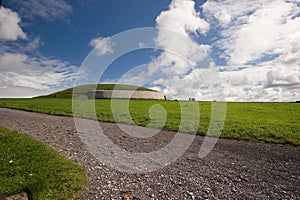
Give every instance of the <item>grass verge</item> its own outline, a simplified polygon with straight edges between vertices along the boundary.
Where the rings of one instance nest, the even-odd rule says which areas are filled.
[[[65,199],[73,199],[76,197],[76,193],[84,187],[87,181],[84,169],[77,164],[72,162],[47,145],[23,134],[0,127],[0,186],[5,195],[8,196],[25,192],[29,195],[29,198],[34,200],[41,199]]]

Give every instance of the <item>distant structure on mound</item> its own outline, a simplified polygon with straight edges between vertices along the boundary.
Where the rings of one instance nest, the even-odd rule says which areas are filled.
[[[89,99],[140,99],[159,100],[166,100],[166,95],[165,97],[163,93],[161,93],[154,91],[149,91],[131,90],[90,90],[87,95]]]

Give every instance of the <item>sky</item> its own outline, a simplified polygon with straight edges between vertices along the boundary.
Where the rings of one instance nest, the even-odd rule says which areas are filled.
[[[191,96],[197,100],[253,101],[300,101],[300,0],[248,0],[244,1],[228,0],[126,0],[122,1],[110,0],[88,0],[84,1],[74,0],[3,0],[0,12],[0,98],[17,97],[30,97],[43,95],[71,87],[78,83],[89,83],[96,80],[101,83],[121,83],[145,86],[162,92],[170,99],[187,99]],[[138,42],[138,47],[116,57],[122,46],[120,42],[129,49],[133,42]],[[105,60],[114,56],[114,60],[107,66],[97,66]],[[96,71],[101,69],[105,71],[100,77]],[[146,41],[139,42],[138,39],[149,37]]]

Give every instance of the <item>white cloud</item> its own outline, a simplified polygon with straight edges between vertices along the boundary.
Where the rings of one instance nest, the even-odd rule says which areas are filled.
[[[227,91],[227,100],[232,101],[294,101],[300,99],[300,32],[300,12],[299,1],[269,0],[256,1],[258,0],[241,1],[227,0],[222,1],[214,0],[209,0],[202,7],[205,15],[208,21],[213,24],[212,29],[217,32],[221,37],[212,45],[220,50],[220,56],[224,58],[227,62],[227,66],[220,67],[220,73]]]
[[[141,85],[157,90],[164,93],[168,99],[181,99],[188,100],[190,96],[200,100],[212,100],[214,99],[219,100],[223,98],[222,93],[217,94],[218,92],[218,88],[213,90],[213,84],[219,84],[217,75],[214,71],[209,68],[195,68],[185,74],[172,74],[172,75],[162,72],[152,75],[150,75],[148,69],[148,65],[144,64],[136,67],[132,69],[123,75],[120,79],[114,82],[126,84]],[[182,60],[181,63],[187,62],[186,60]]]
[[[195,5],[194,1],[190,0],[173,0],[170,5],[168,10],[160,13],[156,20],[158,30],[159,29],[166,29],[175,31],[185,36],[189,36],[189,33],[193,33],[196,34],[200,32],[200,33],[204,34],[208,31],[210,27],[208,23],[200,17],[200,13],[195,11],[194,5],[195,7]]]
[[[206,21],[200,17],[200,13],[195,10],[195,2],[191,0],[181,1],[183,0],[173,0],[170,5],[168,10],[161,12],[160,14],[156,19],[156,26],[158,30],[158,33],[155,39],[156,47],[162,51],[160,55],[153,59],[149,65],[141,72],[130,71],[120,79],[124,82],[129,81],[133,84],[141,85],[142,84],[149,83],[150,87],[158,89],[170,98],[173,99],[188,99],[188,97],[197,97],[204,96],[195,90],[199,89],[205,81],[200,77],[201,73],[197,68],[197,64],[202,61],[206,60],[211,49],[209,45],[200,44],[193,40],[193,37],[199,37],[200,34],[205,35],[210,27]]]
[[[161,73],[163,72],[164,74],[169,75],[181,75],[187,73],[187,72],[191,67],[191,63],[187,62],[188,61],[184,58],[180,56],[170,52],[168,52],[166,51],[162,53],[151,62],[148,70],[150,75],[152,75],[156,73],[156,72]]]
[[[27,56],[25,54],[15,53],[5,53],[1,56],[0,57],[0,68],[1,72],[14,71],[19,71],[23,69],[26,66],[25,61],[27,60]]]
[[[26,35],[23,31],[19,24],[21,21],[21,20],[17,13],[12,11],[11,10],[7,8],[1,7],[0,18],[0,40],[16,40],[19,38],[26,39]]]
[[[222,1],[216,0],[207,1],[202,7],[204,15],[194,10],[194,1],[181,1],[173,0],[170,5],[168,10],[161,13],[156,20],[158,32],[155,40],[157,47],[162,53],[151,61],[149,65],[138,66],[125,74],[119,81],[123,83],[142,85],[164,92],[167,97],[173,99],[187,99],[192,96],[198,100],[207,100],[222,99],[222,90],[224,86],[227,101],[294,101],[300,99],[300,23],[300,9],[297,1],[269,0],[254,0],[244,1],[226,0]],[[209,58],[209,54],[216,49],[225,60],[224,66],[218,66],[218,73],[211,70],[214,65]],[[196,42],[193,38],[199,39],[211,29],[210,36],[215,34],[215,38],[207,45]],[[217,82],[218,74],[224,83]],[[177,33],[165,30],[176,30]],[[200,16],[205,16],[204,20]]]
[[[25,47],[24,46],[24,51],[29,51],[36,50],[41,45],[41,41],[39,37],[37,37],[29,41]]]
[[[221,94],[216,95],[212,90],[212,84],[211,80],[215,80],[215,83],[218,83],[216,79],[215,74],[211,73],[210,69],[205,69],[195,68],[190,72],[186,74],[182,77],[176,76],[172,76],[172,79],[167,79],[161,78],[153,82],[154,84],[163,86],[162,90],[167,97],[173,99],[181,99],[186,100],[190,97],[194,98],[198,100],[210,100],[222,98],[222,97],[217,95],[223,95]]]
[[[282,52],[279,58],[282,63],[288,66],[295,65],[300,66],[300,31],[296,27],[300,25],[300,17],[299,17],[291,22],[285,26],[289,26],[285,31],[284,37],[285,36],[284,40],[281,41],[282,45],[282,49],[279,50]],[[293,27],[294,29],[291,28]]]
[[[2,86],[1,91],[4,92],[0,94],[0,97],[8,97],[8,94],[15,94],[15,91],[19,91],[18,95],[12,97],[27,97],[31,96],[36,95],[40,92],[40,94],[44,94],[49,93],[55,90],[62,89],[73,86],[73,81],[76,74],[77,67],[72,65],[69,63],[54,59],[50,59],[43,57],[34,57],[27,55],[19,53],[4,53],[0,58],[0,85]],[[26,92],[31,91],[30,94]],[[9,92],[10,89],[13,92]]]
[[[267,80],[265,86],[268,87],[279,87],[296,88],[300,89],[300,66],[290,67],[278,66],[280,67],[272,68],[267,74]]]
[[[253,66],[251,65],[245,66],[241,69],[224,71],[219,72],[220,75],[223,81],[224,86],[226,89],[226,100],[229,101],[294,101],[300,98],[299,90],[300,86],[299,67],[274,66],[271,62],[268,66],[265,62],[264,65],[258,66]]]
[[[34,88],[20,87],[16,86],[12,86],[10,87],[0,87],[0,98],[12,98],[10,97],[19,98],[29,98],[35,96],[45,95],[49,93],[49,91],[33,89]]]
[[[39,37],[35,37],[33,38],[30,36],[28,36],[26,40],[19,41],[5,40],[0,40],[0,55],[4,54],[5,53],[15,53],[30,54],[37,53],[39,49],[40,46],[44,44],[43,43]]]
[[[261,7],[262,3],[256,0],[252,0],[242,1],[237,2],[236,0],[210,0],[208,1],[202,5],[203,11],[203,12],[210,21],[213,21],[212,17],[216,19],[218,24],[222,27],[227,27],[234,24],[241,24],[245,23],[247,19],[247,15],[248,15],[256,10],[260,7]]]
[[[1,7],[0,16],[0,86],[0,97],[29,97],[52,92],[55,90],[67,88],[73,86],[73,80],[76,74],[77,67],[67,62],[56,59],[44,57],[37,50],[41,42],[39,37],[27,37],[19,25],[21,21],[18,13],[14,12],[7,8]],[[58,14],[54,12],[52,14],[52,10],[58,7],[57,2],[52,1],[38,2],[32,1],[32,8],[28,8],[28,12],[34,8],[41,9],[30,14],[34,17],[39,11],[40,17],[58,17]],[[19,3],[26,7],[30,1],[19,1],[15,3]],[[16,39],[27,39],[21,42]],[[41,6],[50,6],[46,9]],[[40,14],[50,12],[44,15]],[[42,7],[35,7],[39,5]],[[59,6],[64,6],[63,4]]]
[[[177,69],[182,68],[181,74],[185,73],[188,67],[189,66],[179,66],[183,64],[176,57],[180,56],[189,61],[193,68],[196,64],[196,63],[206,58],[210,50],[210,46],[206,45],[199,44],[192,39],[191,34],[198,35],[198,33],[204,34],[208,31],[210,27],[208,23],[200,17],[200,13],[195,11],[195,5],[194,1],[190,0],[173,0],[170,5],[168,10],[163,12],[157,17],[156,22],[156,26],[158,30],[158,34],[156,40],[156,44],[158,48],[164,50],[164,52],[153,62],[155,66],[150,65],[150,68],[155,67],[158,65],[161,67],[168,67],[173,68],[173,64]],[[165,52],[170,51],[177,54],[175,57],[172,53]],[[164,62],[168,62],[167,66]],[[163,62],[160,64],[157,62]]]
[[[6,2],[10,5],[15,8],[22,17],[32,19],[36,18],[36,17],[45,19],[51,21],[58,19],[64,19],[72,12],[72,8],[66,1],[62,0],[46,0],[48,1],[40,0],[28,0],[24,1],[14,0],[13,0]]]
[[[290,45],[289,37],[300,30],[296,27],[300,27],[299,13],[300,11],[296,1],[286,2],[282,0],[245,1],[238,1],[228,0],[223,2],[209,1],[203,5],[204,12],[210,17],[215,17],[221,26],[220,35],[223,37],[216,44],[220,49],[224,51],[223,55],[227,60],[229,65],[241,65],[256,61],[265,57],[272,56],[285,53],[286,47]],[[224,22],[222,13],[227,13],[230,19],[229,21]]]
[[[89,46],[90,46],[96,49],[96,54],[100,56],[105,55],[109,53],[113,53],[113,44],[110,39],[109,37],[104,38],[100,37],[99,37],[92,39],[89,44]]]

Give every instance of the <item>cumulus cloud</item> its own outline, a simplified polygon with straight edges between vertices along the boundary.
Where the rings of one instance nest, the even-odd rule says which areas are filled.
[[[300,31],[295,29],[292,32],[290,29],[290,33],[285,33],[286,37],[282,42],[283,44],[284,42],[283,47],[281,50],[282,53],[281,54],[279,57],[280,63],[281,61],[284,65],[291,66],[300,66]],[[290,25],[291,26],[296,27],[300,25],[300,18],[296,19],[298,20],[293,21]]]
[[[212,30],[216,31],[221,37],[211,45],[220,51],[220,57],[224,58],[227,65],[220,67],[220,73],[227,91],[227,100],[232,101],[294,101],[300,98],[299,92],[300,76],[300,32],[298,27],[300,27],[300,10],[299,1],[270,0],[256,1],[258,0],[241,1],[227,0],[223,1],[215,0],[209,0],[202,6],[204,15],[212,26]]]
[[[257,1],[239,1],[227,0],[221,3],[222,2],[214,1],[209,1],[203,5],[204,12],[210,17],[214,17],[221,26],[219,31],[222,38],[215,45],[224,52],[222,56],[227,60],[228,65],[241,65],[257,61],[280,54],[286,54],[287,48],[291,44],[290,37],[294,34],[299,33],[299,29],[296,28],[300,26],[299,13],[299,7],[296,1],[269,0]],[[224,20],[224,18],[228,18],[228,20]]]
[[[300,68],[299,66],[295,67],[289,67],[289,68],[282,66],[274,68],[267,72],[267,80],[265,84],[266,87],[279,87],[292,88],[296,88],[300,89]]]
[[[119,80],[124,83],[129,81],[133,84],[146,85],[165,93],[170,98],[186,99],[191,96],[199,100],[212,100],[217,97],[213,90],[220,91],[224,86],[227,101],[294,101],[300,99],[300,33],[299,29],[300,15],[299,5],[297,1],[266,0],[260,1],[254,0],[244,1],[224,0],[226,1],[213,0],[207,1],[202,7],[205,20],[200,17],[200,13],[195,10],[193,1],[179,1],[173,0],[170,5],[168,10],[162,12],[156,19],[158,34],[156,40],[157,48],[161,49],[162,53],[151,61],[148,67],[143,66],[144,70],[131,70]],[[226,61],[225,66],[215,66],[219,69],[218,73],[212,72],[209,66],[214,64],[209,58],[209,53],[215,51],[222,52],[218,55]],[[207,45],[196,42],[192,38],[201,38],[210,30],[216,33],[220,38]],[[217,83],[212,87],[208,87],[219,75],[224,83]],[[164,29],[176,30],[179,34],[172,34]]]
[[[152,88],[164,93],[170,99],[187,99],[192,96],[197,100],[255,101],[294,101],[300,99],[300,17],[300,6],[299,1],[267,0],[260,1],[256,0],[243,1],[227,0],[210,0],[203,4],[200,9],[195,8],[195,3],[190,0],[185,1],[173,0],[167,10],[162,12],[156,19],[157,35],[155,39],[156,48],[159,49],[150,63],[133,68],[121,77],[118,81],[122,83],[141,85]],[[210,57],[210,53],[214,53],[215,63]],[[143,48],[144,44],[140,43],[138,47]],[[207,41],[202,45],[200,41]],[[225,99],[222,95],[225,90]]]
[[[195,5],[194,1],[190,0],[184,0],[186,1],[178,0],[173,0],[170,5],[168,10],[161,12],[159,16],[158,16],[156,20],[158,30],[159,29],[164,29],[173,30],[185,36],[189,36],[189,33],[193,33],[195,34],[200,33],[204,34],[208,31],[210,27],[208,23],[200,17],[200,13],[195,11]]]
[[[271,62],[268,64],[264,63],[258,66],[250,65],[245,66],[241,69],[230,70],[224,71],[220,71],[219,73],[223,81],[223,84],[226,91],[226,100],[229,101],[294,101],[300,98],[300,92],[299,94],[300,84],[299,67],[293,67],[281,65],[273,66],[275,65]]]
[[[105,55],[109,53],[113,53],[113,44],[110,38],[108,37],[104,38],[100,37],[95,37],[97,38],[93,38],[89,43],[89,47],[90,46],[96,49],[96,54],[100,56]]]
[[[72,7],[64,0],[46,0],[48,1],[40,0],[30,0],[22,1],[16,0],[12,0],[7,2],[9,6],[10,5],[15,8],[20,15],[22,17],[32,19],[37,18],[35,17],[46,19],[44,20],[52,21],[58,19],[65,19],[72,11]]]
[[[1,7],[0,16],[0,40],[17,40],[18,38],[25,39],[26,39],[26,35],[23,31],[19,24],[21,21],[21,20],[17,13],[12,11],[11,10],[7,8]]]
[[[200,88],[203,83],[198,70],[197,72],[197,65],[207,59],[211,49],[210,45],[200,44],[193,39],[193,37],[199,37],[205,35],[210,28],[210,25],[205,20],[200,17],[200,12],[196,11],[194,1],[190,0],[183,1],[181,0],[173,0],[169,6],[169,9],[160,13],[160,14],[156,19],[156,27],[158,30],[157,36],[155,39],[156,47],[162,51],[160,55],[153,59],[145,70],[137,75],[132,75],[134,74],[124,76],[122,80],[130,78],[131,81],[137,80],[137,82],[143,80],[150,83],[151,81],[150,87],[156,88],[165,93],[171,99],[178,98],[187,99],[191,95],[199,97],[200,93],[197,93],[195,89]],[[136,80],[133,76],[138,77]]]
[[[194,1],[190,0],[183,1],[179,0],[173,0],[170,5],[168,10],[161,13],[156,19],[156,26],[158,30],[156,41],[156,46],[164,51],[157,60],[153,60],[156,66],[160,64],[157,62],[166,62],[170,63],[174,65],[178,68],[183,63],[177,63],[179,60],[172,54],[167,52],[170,51],[177,53],[179,57],[180,56],[188,60],[193,67],[198,62],[205,58],[210,50],[209,45],[205,45],[199,44],[192,39],[191,34],[198,35],[199,33],[204,34],[208,31],[210,27],[208,23],[200,17],[200,13],[196,11],[194,7],[195,5]],[[188,67],[182,67],[181,73],[185,73]],[[161,66],[167,67],[166,63],[161,63]],[[173,66],[168,65],[172,68]],[[150,64],[150,68],[152,67]]]

